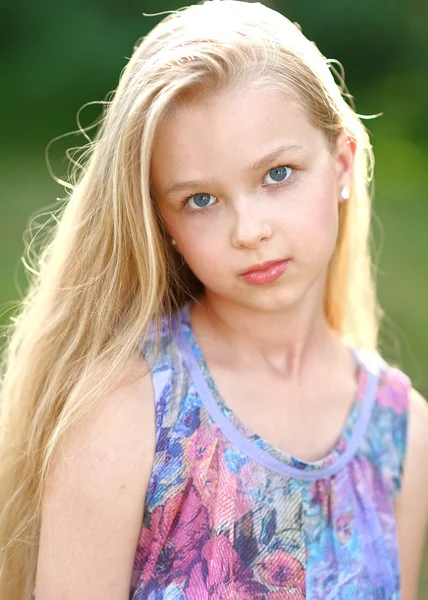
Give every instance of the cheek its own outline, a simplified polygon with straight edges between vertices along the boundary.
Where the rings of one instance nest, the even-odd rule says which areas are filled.
[[[321,239],[329,240],[333,237],[336,238],[338,225],[338,205],[331,193],[326,193],[320,200],[314,211],[314,218],[313,223],[319,232]]]
[[[294,244],[300,255],[307,255],[324,262],[325,258],[329,259],[333,251],[336,244],[338,229],[338,207],[337,202],[334,197],[333,186],[327,186],[324,190],[315,190],[311,196],[309,201],[296,216],[294,223]]]
[[[229,280],[228,276],[230,273],[230,257],[218,241],[202,238],[204,237],[199,234],[191,239],[182,240],[180,246],[180,251],[184,260],[190,269],[203,285],[209,289],[221,292]]]
[[[161,217],[163,226],[168,235],[175,239],[178,245],[180,253],[186,262],[196,275],[200,275],[201,270],[209,268],[211,269],[215,268],[215,264],[220,262],[220,245],[222,240],[218,238],[216,224],[205,217],[201,216],[190,216],[166,206],[160,206]]]
[[[209,270],[211,274],[224,268],[224,241],[221,236],[216,234],[216,228],[212,226],[207,226],[207,222],[202,222],[203,217],[199,220],[196,216],[193,222],[190,218],[186,224],[181,226],[177,224],[175,226],[176,237],[183,257],[195,274],[200,277],[203,272]]]

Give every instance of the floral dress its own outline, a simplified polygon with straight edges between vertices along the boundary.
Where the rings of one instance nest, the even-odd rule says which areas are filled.
[[[357,391],[341,437],[328,456],[316,462],[302,462],[276,448],[246,427],[224,403],[214,382],[191,328],[189,304],[185,304],[175,320],[163,326],[161,353],[151,370],[156,403],[156,453],[145,505],[145,513],[135,559],[130,600],[400,600],[400,573],[393,503],[400,488],[406,444],[410,379],[399,370],[387,364],[379,355],[349,346],[355,358]],[[150,358],[150,340],[142,352]]]

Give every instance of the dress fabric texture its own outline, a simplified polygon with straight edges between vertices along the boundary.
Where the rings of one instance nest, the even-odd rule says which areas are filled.
[[[212,378],[191,328],[188,302],[173,321],[163,322],[160,355],[151,367],[156,406],[156,455],[146,499],[144,520],[135,557],[130,600],[400,600],[400,574],[393,503],[400,488],[406,445],[410,380],[403,372],[385,362],[378,354],[349,347],[355,359],[357,391],[343,431],[334,449],[324,459],[310,463],[297,460],[272,445],[247,428],[225,404]],[[141,352],[150,360],[150,338]]]

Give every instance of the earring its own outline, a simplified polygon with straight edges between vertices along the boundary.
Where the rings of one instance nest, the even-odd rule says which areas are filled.
[[[171,238],[171,243],[175,248],[177,245],[177,243],[175,239],[173,238]]]
[[[348,185],[344,185],[346,186],[341,187],[340,192],[341,198],[344,200],[348,200],[350,196],[350,189]]]

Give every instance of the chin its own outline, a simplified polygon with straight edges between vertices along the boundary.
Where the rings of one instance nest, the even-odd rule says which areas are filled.
[[[240,297],[236,299],[237,302],[254,310],[265,312],[277,312],[279,313],[297,309],[302,304],[309,304],[318,305],[320,297],[323,297],[324,283],[319,277],[312,281],[298,282],[295,280],[292,282],[283,282],[281,286],[279,281],[275,286],[263,286],[250,288],[247,293],[240,293]]]
[[[263,289],[257,289],[245,295],[241,295],[233,299],[236,303],[246,307],[246,308],[260,312],[281,312],[289,310],[292,307],[300,300],[292,290],[278,290],[267,287]]]

